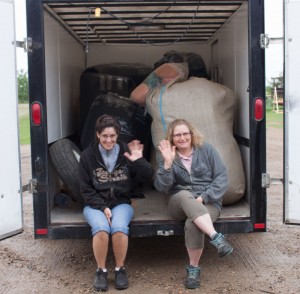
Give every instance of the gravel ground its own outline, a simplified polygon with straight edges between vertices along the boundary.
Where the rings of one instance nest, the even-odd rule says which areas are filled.
[[[257,233],[229,235],[228,238],[235,248],[234,254],[227,259],[219,259],[214,249],[207,243],[201,262],[202,271],[201,278],[201,288],[194,290],[186,290],[183,285],[185,274],[185,268],[188,262],[183,237],[130,238],[127,266],[130,282],[130,287],[121,293],[273,293],[300,293],[300,226],[283,225],[283,190],[282,185],[273,185],[268,190],[268,210],[267,214],[268,226],[266,233]],[[24,192],[23,196],[24,216],[24,232],[16,236],[0,241],[0,293],[94,293],[92,283],[96,266],[92,253],[91,240],[35,240],[33,234],[32,195]],[[283,168],[282,148],[283,136],[281,129],[269,128],[267,132],[268,151],[267,168],[272,177],[282,178]],[[23,184],[30,178],[30,146],[22,146],[22,172]],[[109,293],[117,293],[113,286],[113,267],[114,263],[112,253],[109,252],[108,260],[109,276]]]

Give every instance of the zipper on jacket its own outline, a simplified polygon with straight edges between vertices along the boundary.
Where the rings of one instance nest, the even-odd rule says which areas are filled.
[[[192,181],[192,177],[191,174],[183,164],[180,163],[182,162],[179,162],[175,160],[174,159],[174,163],[178,165],[178,166],[186,171],[188,171],[186,172],[190,175],[189,176],[191,183],[191,187],[193,187]]]
[[[111,196],[110,200],[112,200],[113,199],[114,191],[113,187],[111,187],[110,190]],[[110,202],[110,204],[111,204],[111,203]]]

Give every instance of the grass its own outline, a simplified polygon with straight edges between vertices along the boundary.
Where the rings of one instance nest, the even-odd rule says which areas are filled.
[[[271,110],[267,110],[266,113],[266,127],[269,128],[278,128],[282,129],[283,127],[283,113],[277,113]]]
[[[28,104],[19,104],[19,128],[20,144],[23,145],[30,144],[30,132],[29,115]]]
[[[283,128],[283,115],[282,110],[283,110],[282,106],[279,106],[279,111],[282,111],[277,113],[272,109],[274,109],[273,100],[269,98],[266,101],[266,127],[269,128]]]

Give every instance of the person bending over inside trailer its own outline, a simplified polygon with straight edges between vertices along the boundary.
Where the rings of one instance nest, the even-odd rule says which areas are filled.
[[[200,287],[200,275],[201,269],[199,266],[200,259],[203,252],[205,233],[211,238],[211,244],[218,249],[218,253],[221,258],[232,253],[233,247],[227,242],[222,234],[217,232],[214,228],[213,223],[218,217],[222,208],[222,197],[226,191],[228,184],[226,169],[216,149],[210,144],[203,142],[203,138],[189,122],[183,119],[176,119],[168,125],[166,140],[161,141],[158,147],[162,157],[162,159],[156,172],[154,183],[156,189],[169,195],[167,208],[170,215],[176,219],[186,219],[185,224],[185,243],[189,259],[189,264],[187,267],[187,277],[185,283],[186,288],[191,289]]]
[[[110,235],[112,240],[112,246],[116,264],[115,271],[115,289],[126,289],[129,285],[127,275],[124,265],[128,247],[128,242],[129,224],[133,216],[133,208],[131,205],[131,199],[135,185],[152,178],[154,172],[151,165],[143,157],[143,146],[138,140],[134,140],[127,145],[117,139],[121,128],[120,124],[114,117],[107,115],[103,115],[97,119],[95,127],[95,140],[81,155],[79,168],[80,182],[80,190],[84,200],[84,206],[83,213],[87,223],[91,226],[91,230],[93,237],[93,251],[98,266],[93,286],[98,291],[106,291],[108,288],[108,273],[106,267],[106,261]]]
[[[146,102],[146,98],[150,90],[151,90],[156,87],[161,86],[166,84],[177,77],[180,73],[175,67],[169,64],[163,64],[156,69],[151,73],[150,73],[144,81],[132,91],[130,95],[130,99],[136,103],[145,106]]]

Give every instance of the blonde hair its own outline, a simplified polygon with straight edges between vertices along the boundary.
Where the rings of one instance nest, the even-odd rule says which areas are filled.
[[[166,139],[167,140],[173,145],[174,145],[173,140],[173,132],[176,126],[183,125],[187,126],[191,134],[191,143],[194,148],[198,147],[202,145],[203,145],[204,140],[203,136],[198,130],[193,127],[191,123],[184,119],[174,119],[169,125],[167,130]]]

